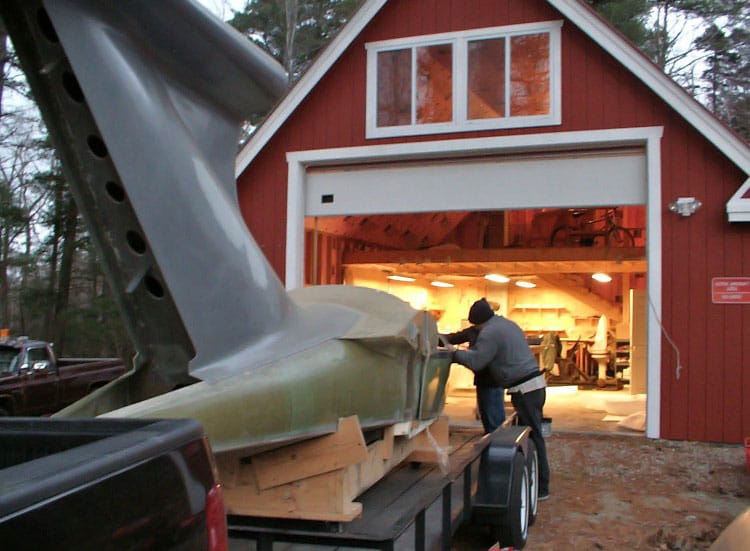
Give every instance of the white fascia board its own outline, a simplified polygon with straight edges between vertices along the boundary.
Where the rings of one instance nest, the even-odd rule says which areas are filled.
[[[672,107],[701,134],[711,142],[746,174],[750,177],[750,146],[730,130],[716,117],[655,65],[635,47],[625,40],[611,28],[602,22],[593,10],[578,0],[546,0],[554,7],[628,69],[654,92]],[[734,202],[736,196],[726,204],[730,221],[742,221],[739,219],[732,220],[732,211],[740,207]],[[745,215],[750,214],[750,208],[742,206]]]
[[[256,131],[237,157],[235,167],[235,176],[239,177],[245,169],[299,105],[317,84],[388,0],[368,0],[355,14],[353,18],[344,26],[320,56],[293,87],[271,114]]]
[[[548,151],[574,149],[584,147],[641,145],[652,139],[660,139],[663,133],[663,127],[637,127],[632,128],[585,131],[559,132],[493,137],[402,143],[289,152],[286,156],[289,165],[299,164],[308,166],[356,164],[362,162],[372,162],[437,158],[460,157],[489,154],[494,152],[509,154],[515,151]]]

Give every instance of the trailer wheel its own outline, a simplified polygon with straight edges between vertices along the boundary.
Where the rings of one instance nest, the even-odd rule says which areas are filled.
[[[529,480],[527,464],[526,460],[521,452],[517,451],[513,457],[512,476],[510,491],[510,498],[507,511],[497,529],[497,538],[502,546],[511,546],[515,549],[522,549],[525,545],[528,536],[529,516]]]
[[[538,470],[538,455],[536,446],[530,438],[528,442],[526,462],[527,466],[529,481],[529,518],[528,522],[529,526],[533,525],[537,516],[538,498],[538,483],[539,477]]]

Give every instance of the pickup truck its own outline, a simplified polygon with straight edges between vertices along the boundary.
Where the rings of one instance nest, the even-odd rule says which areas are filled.
[[[2,549],[203,549],[211,551],[226,550],[228,545],[225,510],[211,450],[199,422],[192,420],[167,420],[4,418],[0,420],[0,540]]]
[[[47,342],[20,338],[0,339],[0,416],[24,416],[50,414],[78,400],[93,390],[102,386],[124,374],[127,370],[122,359],[110,358],[56,358],[51,345]]]

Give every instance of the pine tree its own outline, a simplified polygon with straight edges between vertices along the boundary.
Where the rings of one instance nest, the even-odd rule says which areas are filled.
[[[264,49],[282,64],[292,81],[297,80],[323,46],[328,43],[335,33],[351,16],[358,4],[358,0],[249,0],[242,11],[236,13],[229,23]]]
[[[647,20],[652,7],[650,0],[587,0],[598,12],[637,46],[643,48],[649,37],[649,31],[646,25]]]
[[[703,61],[705,68],[701,75],[703,84],[698,89],[708,108],[746,139],[750,141],[750,4],[743,0],[693,0],[686,3],[685,9],[691,14],[708,22],[705,32],[694,41],[694,47],[706,54]]]
[[[667,74],[706,105],[714,113],[747,139],[750,135],[750,29],[750,4],[745,0],[588,0],[590,4],[656,63]],[[697,23],[705,28],[703,33],[692,40],[689,47],[678,47],[695,27]]]

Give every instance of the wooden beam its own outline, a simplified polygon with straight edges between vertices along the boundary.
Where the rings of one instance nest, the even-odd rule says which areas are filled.
[[[356,415],[339,420],[337,432],[326,436],[262,453],[252,457],[259,488],[263,490],[301,479],[328,472],[365,461],[368,456],[366,444]]]
[[[609,247],[575,247],[573,248],[535,248],[467,249],[438,248],[422,250],[372,251],[348,251],[343,258],[343,265],[377,264],[474,263],[503,262],[535,262],[600,261],[620,262],[629,261],[646,261],[646,252],[644,247],[621,248]]]
[[[414,454],[414,459],[426,462],[434,461],[439,457],[424,431],[429,429],[442,450],[449,450],[448,417],[440,417],[430,426],[426,424],[415,434],[398,436],[393,426],[385,428],[382,439],[365,446],[356,417],[341,420],[338,433],[245,458],[217,454],[216,461],[223,489],[224,503],[228,514],[264,517],[343,522],[351,521],[362,514],[362,505],[354,500],[396,466]],[[360,432],[359,437],[353,434],[354,427]],[[336,448],[327,453],[328,445]]]

